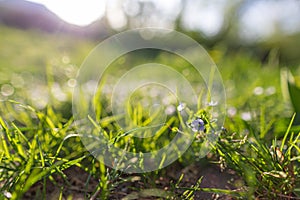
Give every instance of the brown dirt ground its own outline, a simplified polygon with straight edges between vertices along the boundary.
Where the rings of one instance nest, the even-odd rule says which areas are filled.
[[[243,184],[242,180],[231,170],[221,171],[217,164],[205,164],[205,165],[198,163],[183,167],[178,163],[174,163],[166,168],[165,167],[164,174],[154,177],[149,177],[138,174],[134,174],[128,175],[124,174],[120,177],[126,178],[131,177],[131,181],[124,182],[118,185],[111,191],[109,199],[122,199],[126,197],[129,199],[131,193],[132,199],[164,199],[161,198],[139,195],[139,191],[143,191],[145,189],[154,188],[158,188],[164,191],[171,191],[176,194],[181,194],[185,191],[181,189],[172,189],[172,185],[175,185],[181,174],[185,174],[179,186],[182,187],[190,187],[196,184],[199,178],[203,176],[200,186],[204,188],[235,189],[240,188]],[[53,200],[59,199],[59,196],[62,190],[63,199],[84,200],[88,194],[94,194],[98,183],[97,179],[93,177],[89,177],[89,174],[82,169],[74,166],[64,170],[65,178],[60,175],[53,175],[56,185],[47,178],[46,185],[46,199]],[[28,200],[41,199],[41,196],[43,188],[43,182],[41,181],[33,186],[29,191],[25,193],[23,199]],[[235,199],[227,195],[218,195],[206,192],[196,191],[194,198],[195,200],[206,199]],[[99,195],[94,195],[95,199],[101,199]]]

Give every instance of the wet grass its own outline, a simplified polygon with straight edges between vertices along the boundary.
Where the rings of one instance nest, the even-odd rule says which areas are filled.
[[[142,174],[128,174],[108,167],[94,158],[81,142],[81,137],[72,115],[72,91],[76,83],[76,74],[82,61],[93,47],[92,42],[67,37],[60,35],[45,35],[32,31],[27,32],[1,27],[0,32],[0,126],[0,199],[21,199],[28,196],[32,199],[45,199],[51,195],[49,188],[56,188],[56,199],[76,199],[76,191],[87,199],[139,199],[143,198],[188,199],[198,199],[200,191],[217,195],[228,195],[234,198],[285,199],[300,199],[300,128],[295,125],[292,108],[282,98],[280,80],[280,65],[271,57],[265,64],[245,52],[226,53],[216,48],[210,52],[222,75],[227,95],[227,107],[224,128],[218,132],[218,140],[210,144],[211,152],[203,158],[200,151],[201,143],[207,134],[213,130],[213,118],[208,107],[189,112],[189,126],[195,120],[202,119],[207,133],[200,127],[190,148],[177,161],[166,168]],[[143,151],[152,151],[158,149],[157,144],[164,146],[171,140],[178,131],[181,121],[178,112],[171,113],[158,131],[159,135],[154,140],[133,138],[128,131],[120,129],[116,122],[118,116],[113,116],[109,105],[109,92],[103,91],[108,96],[100,96],[95,107],[98,117],[89,119],[96,129],[101,131],[113,145],[128,149],[133,152]],[[202,187],[201,182],[206,177],[197,177],[195,181],[184,182],[185,178],[191,176],[184,170],[194,163],[212,163],[224,171],[231,169],[240,181],[234,185],[235,189],[206,187]],[[143,106],[136,104],[128,108],[131,118],[137,124],[143,124],[152,116],[143,110]],[[80,168],[87,176],[81,185],[76,184],[76,190],[72,189],[66,169]],[[157,56],[137,59],[137,64],[153,59],[157,62],[175,66],[178,70],[187,63],[175,59],[165,60],[165,56]],[[129,58],[124,57],[115,62],[113,68],[124,70],[124,66],[137,65]],[[172,166],[177,173],[177,176],[170,176]],[[33,190],[37,191],[33,195],[27,193]],[[38,183],[42,187],[35,189]]]

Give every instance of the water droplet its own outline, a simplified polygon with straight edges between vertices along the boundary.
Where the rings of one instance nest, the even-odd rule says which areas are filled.
[[[271,86],[267,88],[265,92],[266,92],[266,95],[272,95],[276,93],[276,88],[273,86]]]
[[[262,95],[264,91],[264,89],[260,86],[259,86],[257,87],[253,90],[253,93],[256,95]]]
[[[186,106],[186,104],[185,103],[181,103],[177,106],[177,110],[180,112],[184,110]]]
[[[70,58],[69,57],[65,55],[65,56],[62,57],[62,61],[65,65],[66,64],[70,63]]]
[[[197,132],[206,130],[205,129],[204,122],[202,119],[199,118],[195,120],[190,123],[190,126],[193,132]]]
[[[76,79],[69,79],[67,83],[69,87],[75,87],[77,82]]]
[[[14,87],[13,87],[9,84],[5,84],[1,86],[1,94],[4,96],[11,96],[14,92]]]
[[[244,112],[241,114],[241,118],[246,121],[250,121],[252,118],[252,116],[250,112]]]
[[[228,115],[231,117],[235,116],[237,112],[236,108],[234,107],[229,107],[227,111]]]
[[[218,102],[217,101],[213,101],[213,100],[207,104],[212,107],[218,105]]]
[[[176,109],[175,108],[173,105],[171,105],[167,106],[167,108],[165,110],[165,114],[170,115],[174,113]]]

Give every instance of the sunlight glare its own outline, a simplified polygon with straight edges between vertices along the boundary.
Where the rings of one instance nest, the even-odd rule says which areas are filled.
[[[78,0],[74,1],[70,0],[27,0],[29,1],[39,3],[44,5],[50,10],[62,19],[67,22],[73,24],[81,26],[83,26],[87,25],[100,18],[104,15],[106,2],[105,0]]]

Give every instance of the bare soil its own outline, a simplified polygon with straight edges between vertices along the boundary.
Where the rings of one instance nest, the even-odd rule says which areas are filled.
[[[156,194],[145,196],[141,191],[153,188],[168,192],[168,191],[179,196],[186,190],[180,189],[174,187],[180,176],[184,174],[183,178],[178,187],[191,187],[196,184],[199,178],[203,177],[199,187],[204,188],[214,188],[234,190],[240,188],[243,184],[242,180],[231,170],[221,171],[217,164],[206,164],[204,165],[200,163],[192,164],[186,167],[182,167],[182,165],[178,163],[174,163],[166,168],[158,175],[153,175],[153,177],[139,174],[125,174],[121,175],[120,179],[126,179],[131,180],[121,183],[117,183],[109,195],[109,199],[165,199],[161,197],[158,198]],[[101,199],[100,193],[95,193],[98,183],[98,179],[89,175],[89,174],[79,167],[73,166],[63,171],[63,176],[57,173],[51,177],[47,178],[46,183],[46,199],[53,200],[59,199],[59,198],[62,193],[62,199],[71,199],[75,200],[92,199]],[[23,199],[28,200],[37,199],[37,200],[42,198],[44,181],[40,181],[33,186],[24,196]],[[195,200],[206,199],[235,199],[227,195],[222,195],[200,191],[196,191],[194,197]]]

